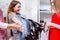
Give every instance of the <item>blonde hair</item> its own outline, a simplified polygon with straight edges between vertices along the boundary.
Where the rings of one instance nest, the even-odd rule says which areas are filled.
[[[60,1],[60,0],[50,0],[51,10],[51,12],[53,8],[54,9],[57,11],[58,6],[55,5],[59,5],[58,4]],[[60,6],[59,9],[60,11]]]
[[[8,24],[8,16],[10,12],[14,12],[14,9],[13,9],[18,3],[21,4],[19,1],[13,0],[10,4],[8,8],[6,17],[6,21]]]

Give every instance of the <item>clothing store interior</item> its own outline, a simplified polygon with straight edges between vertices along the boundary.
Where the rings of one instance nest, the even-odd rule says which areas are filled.
[[[59,12],[60,14],[60,8],[59,3],[60,1],[58,0],[0,0],[0,40],[56,40],[60,39],[59,37],[60,33],[59,35],[60,31],[59,32],[60,26],[59,28],[60,24],[60,20],[59,22],[60,18],[59,19],[60,15]]]

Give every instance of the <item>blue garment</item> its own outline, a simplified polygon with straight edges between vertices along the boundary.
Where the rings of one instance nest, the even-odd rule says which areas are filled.
[[[24,29],[23,36],[26,36],[28,33],[28,25],[26,19],[26,17],[21,14],[17,14],[17,17],[16,18],[20,20],[22,23]]]
[[[24,37],[27,36],[29,31],[28,30],[28,26],[25,16],[24,16],[20,14],[16,14],[16,18],[21,22],[22,22],[22,25],[24,26],[22,26],[24,30],[24,32],[20,32],[15,29],[12,29],[13,33],[16,34],[17,34],[17,38],[16,39],[18,38],[20,40],[24,40]]]
[[[21,21],[24,29],[23,35],[26,36],[28,33],[28,26],[25,16],[24,16],[21,14],[17,14],[17,18]]]
[[[16,15],[14,12],[10,12],[12,13],[9,13],[9,22],[10,24],[15,23],[11,20],[14,16],[15,17],[21,22],[22,22],[23,27],[24,31],[24,32],[17,31],[16,29],[12,28],[12,30],[15,40],[24,40],[24,37],[28,35],[29,31],[28,28],[28,24],[24,15],[17,13]]]

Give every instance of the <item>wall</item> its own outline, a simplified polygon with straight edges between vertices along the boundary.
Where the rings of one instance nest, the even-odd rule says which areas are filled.
[[[22,14],[26,15],[26,17],[34,20],[35,21],[39,21],[36,19],[38,19],[37,15],[38,16],[39,5],[39,1],[41,0],[17,0],[20,1],[22,5],[21,12]],[[0,4],[1,2],[0,7],[3,11],[4,18],[6,16],[7,8],[9,4],[11,1],[12,0],[1,0],[0,2]]]

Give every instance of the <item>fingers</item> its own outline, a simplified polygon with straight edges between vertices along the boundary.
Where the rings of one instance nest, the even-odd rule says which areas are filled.
[[[9,23],[8,28],[14,28],[19,31],[23,32],[23,30],[22,26],[14,24],[10,24]]]
[[[23,32],[23,30],[22,26],[20,26],[16,29],[19,31]]]
[[[19,25],[15,25],[15,29],[19,31],[23,32],[23,28]]]
[[[15,23],[18,25],[21,25],[22,27],[22,23],[20,22]]]

